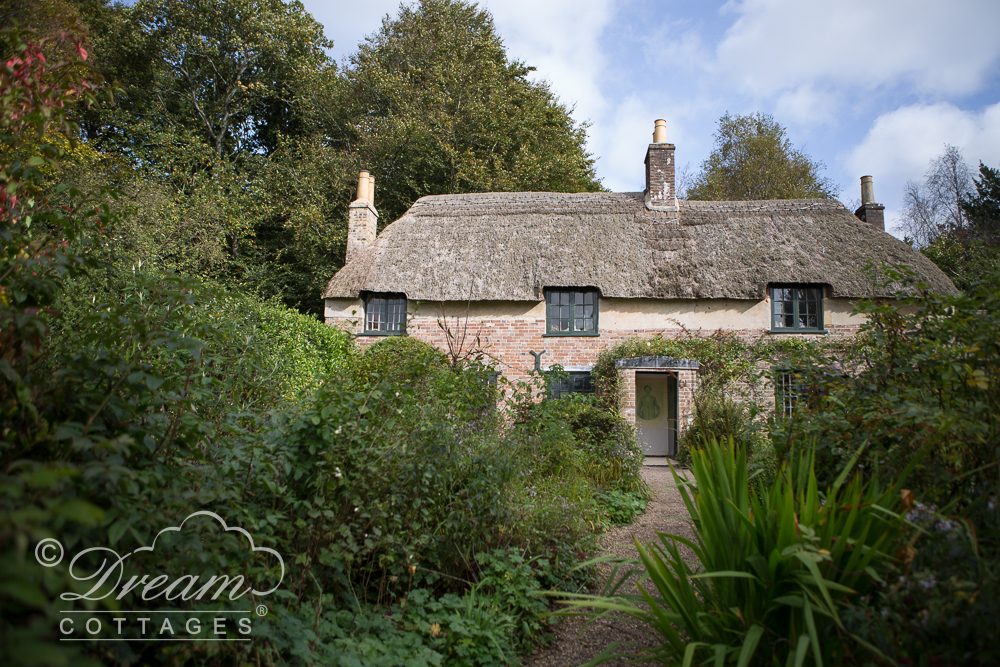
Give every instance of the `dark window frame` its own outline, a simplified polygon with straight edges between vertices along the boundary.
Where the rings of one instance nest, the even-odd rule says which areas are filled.
[[[545,289],[545,332],[543,336],[575,337],[588,336],[596,337],[600,336],[599,323],[599,305],[600,295],[598,289],[591,287],[581,288],[551,287]],[[569,330],[553,330],[554,321],[567,321]],[[562,295],[566,295],[568,303],[552,303],[552,295],[559,295],[562,302]],[[560,312],[557,317],[552,317],[554,308],[568,308],[568,310]],[[592,309],[592,315],[588,316],[584,313],[589,305]],[[593,329],[586,329],[587,320],[592,320]],[[577,322],[583,322],[583,328],[576,329]],[[579,295],[583,303],[575,303]],[[586,303],[588,297],[593,301],[590,305]]]
[[[563,371],[561,379],[552,379],[549,384],[549,394],[550,398],[557,399],[573,394],[595,394],[593,383],[592,371]]]
[[[771,333],[827,333],[823,316],[824,312],[825,286],[816,284],[777,283],[769,285],[770,308],[769,306],[770,328]],[[801,325],[802,318],[812,316],[816,316],[816,326],[812,327]],[[792,312],[776,312],[777,303],[790,303],[792,307]],[[777,317],[791,318],[792,326],[776,326]],[[812,298],[807,294],[804,298],[797,293],[799,291],[810,291],[816,298]],[[811,302],[816,304],[814,313],[808,313],[808,307]],[[791,294],[780,294],[786,290],[792,290]]]
[[[775,409],[778,414],[786,418],[790,417],[803,394],[803,383],[798,371],[794,368],[782,367],[772,367],[772,378],[774,389]]]
[[[404,293],[369,292],[363,295],[364,308],[363,329],[361,335],[370,336],[401,336],[406,334],[406,320],[408,301]],[[378,306],[378,328],[374,329],[370,328],[372,308]],[[402,315],[401,321],[390,322],[390,317]]]

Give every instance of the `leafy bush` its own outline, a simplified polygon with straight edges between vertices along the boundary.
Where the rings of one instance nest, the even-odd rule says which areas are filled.
[[[852,599],[872,590],[878,571],[891,561],[896,538],[902,533],[902,518],[890,511],[899,505],[899,488],[881,489],[876,481],[864,482],[856,475],[848,481],[846,472],[821,496],[809,454],[803,454],[794,471],[783,467],[773,488],[762,497],[750,492],[745,450],[714,441],[692,452],[694,482],[674,476],[696,529],[695,541],[677,535],[660,534],[660,543],[638,544],[642,577],[639,595],[615,595],[634,573],[631,569],[613,579],[606,591],[616,597],[574,596],[571,607],[621,611],[647,624],[663,637],[663,644],[638,656],[647,661],[698,663],[733,663],[802,664],[807,658],[826,665],[880,655],[877,649],[847,629],[840,615]],[[700,565],[695,569],[681,557],[681,544],[693,550]]]
[[[772,444],[764,438],[759,445],[754,447],[749,455],[747,467],[750,480],[751,488],[760,496],[766,495],[774,485],[778,473],[777,458]]]
[[[933,295],[916,284],[910,296],[900,295],[902,309],[866,302],[857,306],[869,319],[857,341],[836,360],[822,347],[809,348],[792,358],[804,391],[790,419],[774,417],[769,429],[779,458],[790,456],[803,441],[816,444],[817,473],[824,484],[833,479],[864,445],[859,464],[865,472],[890,481],[916,457],[922,458],[909,482],[922,502],[959,511],[974,522],[1000,484],[1000,468],[996,465],[1000,435],[1000,275],[996,275],[968,296]],[[980,536],[995,553],[1000,546],[997,534],[988,532]],[[890,271],[894,280],[905,281],[907,276]]]
[[[883,584],[872,594],[858,601],[844,618],[847,627],[881,649],[901,665],[961,664],[966,665],[993,665],[1000,659],[1000,628],[996,622],[1000,609],[1000,580],[997,575],[995,558],[979,553],[974,530],[967,520],[942,515],[932,507],[918,503],[907,513],[907,519],[915,529],[909,544],[911,551],[887,575]],[[998,518],[994,505],[993,520]]]
[[[646,493],[638,491],[625,492],[614,489],[600,492],[595,496],[604,516],[613,524],[624,525],[630,524],[637,517],[645,512],[647,501]]]
[[[746,449],[749,456],[757,446],[762,446],[765,442],[755,419],[760,410],[759,404],[738,401],[715,391],[703,390],[696,394],[694,403],[693,420],[678,440],[677,462],[687,466],[691,460],[691,450],[699,447],[713,438],[723,441],[731,439],[740,447]]]
[[[683,329],[683,338],[666,338],[659,336],[647,339],[627,339],[601,352],[592,372],[599,400],[605,408],[618,412],[625,390],[614,363],[620,359],[655,355],[696,360],[700,361],[699,386],[711,393],[726,393],[750,401],[761,402],[766,393],[762,382],[761,362],[770,363],[775,356],[789,354],[808,346],[805,340],[794,337],[775,338],[763,337],[748,343],[735,333],[718,330],[707,336]]]
[[[570,400],[561,399],[562,412],[585,456],[583,464],[587,475],[595,484],[607,490],[633,491],[646,489],[640,473],[644,460],[643,449],[636,437],[635,428],[616,412],[605,409],[586,398],[581,397]]]

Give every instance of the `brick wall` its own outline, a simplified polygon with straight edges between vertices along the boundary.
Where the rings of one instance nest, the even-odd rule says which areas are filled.
[[[645,161],[646,179],[646,190],[649,204],[654,207],[672,207],[676,202],[674,154],[676,149],[673,143],[649,144]]]
[[[347,237],[346,262],[351,261],[355,255],[373,243],[376,239],[378,214],[373,205],[364,200],[355,200],[349,207],[348,233]]]
[[[599,336],[585,337],[545,336],[545,317],[486,317],[470,318],[466,326],[463,318],[443,318],[418,314],[408,321],[408,335],[448,352],[448,336],[438,323],[446,321],[455,337],[460,338],[465,327],[466,349],[470,348],[478,335],[482,348],[498,363],[505,378],[512,381],[525,380],[534,366],[534,358],[528,351],[545,352],[541,359],[543,370],[557,363],[568,369],[593,367],[601,351],[623,340],[634,338],[649,338],[659,335],[666,338],[688,336],[691,332],[676,328],[601,330]],[[676,370],[679,379],[678,410],[679,431],[686,427],[689,421],[698,379],[696,370]],[[772,334],[766,329],[740,329],[733,332],[748,342],[763,336],[800,336],[829,338],[851,335],[859,328],[855,325],[828,326],[829,334]],[[627,391],[622,415],[634,423],[635,413],[635,369],[619,369]],[[356,334],[362,332],[363,320],[359,313],[354,317],[326,317],[327,324],[341,326]],[[773,405],[773,389],[767,386],[762,388],[761,404]],[[367,347],[383,337],[358,335],[357,342],[362,347]]]

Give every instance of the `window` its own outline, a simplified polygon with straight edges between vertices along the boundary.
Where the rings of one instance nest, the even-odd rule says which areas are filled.
[[[546,291],[546,335],[588,336],[586,335],[598,336],[598,294],[596,290],[575,290],[551,289]]]
[[[791,370],[785,369],[777,369],[774,371],[776,412],[784,416],[791,416],[793,410],[799,398],[801,391],[801,382],[798,374]]]
[[[557,399],[570,394],[577,393],[590,394],[594,393],[594,388],[590,371],[573,371],[568,373],[560,380],[554,380],[551,382],[550,391],[552,397]]]
[[[364,335],[401,335],[405,332],[406,322],[407,300],[404,294],[377,293],[368,295],[365,299],[365,318]]]
[[[770,292],[772,304],[772,322],[771,331],[776,332],[824,332],[822,297],[823,291],[822,286],[779,285],[771,287]]]

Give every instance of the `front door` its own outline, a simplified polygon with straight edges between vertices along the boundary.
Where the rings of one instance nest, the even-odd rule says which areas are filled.
[[[674,456],[676,452],[676,379],[671,373],[636,373],[635,378],[636,423],[639,440],[643,443],[645,454],[649,456]]]

